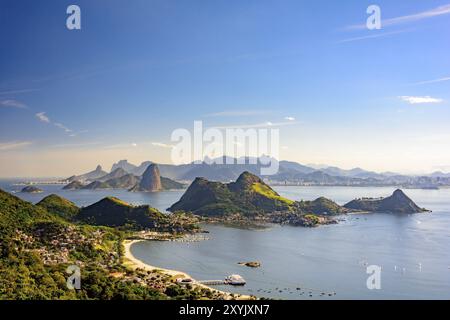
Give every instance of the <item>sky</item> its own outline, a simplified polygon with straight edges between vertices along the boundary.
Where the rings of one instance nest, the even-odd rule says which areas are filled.
[[[172,133],[177,128],[193,129],[194,121],[202,121],[205,127],[266,127],[280,129],[280,159],[307,164],[324,164],[347,168],[360,167],[378,172],[423,173],[438,171],[450,172],[450,40],[450,0],[365,1],[361,0],[330,1],[202,0],[64,1],[0,0],[0,36],[2,43],[0,53],[0,177],[45,177],[68,176],[92,170],[98,163],[108,170],[114,162],[124,158],[135,164],[148,160],[160,163],[171,163]],[[378,30],[366,29],[367,7],[373,4],[380,6],[382,27]],[[81,31],[66,28],[67,6],[77,4],[81,10]]]

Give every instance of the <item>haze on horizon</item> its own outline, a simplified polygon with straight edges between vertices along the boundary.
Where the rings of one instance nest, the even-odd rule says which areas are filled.
[[[409,174],[419,174],[437,171],[450,172],[450,61],[449,57],[450,1],[444,0],[377,1],[387,25],[380,30],[369,30],[359,27],[365,24],[369,2],[349,0],[345,4],[326,1],[261,1],[231,2],[223,0],[192,3],[172,0],[134,1],[126,6],[120,1],[75,1],[82,11],[82,29],[69,31],[65,26],[67,2],[47,4],[7,0],[0,3],[0,34],[7,50],[0,50],[0,177],[64,177],[93,170],[99,163],[108,171],[114,162],[124,159],[136,164],[149,160],[158,163],[170,163],[171,133],[178,128],[192,129],[194,120],[202,120],[208,127],[275,127],[280,129],[280,159],[307,164],[323,164],[349,169],[356,167],[378,172],[390,171]]]

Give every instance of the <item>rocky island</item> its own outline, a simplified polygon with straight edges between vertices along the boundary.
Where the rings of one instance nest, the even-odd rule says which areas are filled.
[[[21,191],[23,193],[42,193],[43,191],[43,190],[37,187],[33,186],[28,186],[24,187]]]
[[[397,189],[391,196],[384,198],[366,198],[356,199],[344,205],[345,208],[364,212],[383,212],[390,213],[407,214],[411,214],[425,212],[429,212],[427,209],[421,208],[416,204],[401,190]]]

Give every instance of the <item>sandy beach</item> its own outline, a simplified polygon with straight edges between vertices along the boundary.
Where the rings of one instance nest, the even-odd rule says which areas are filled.
[[[123,243],[125,249],[125,253],[124,255],[126,260],[125,263],[128,267],[135,269],[139,268],[146,270],[159,270],[168,275],[179,278],[193,278],[186,273],[179,271],[173,270],[152,266],[141,261],[133,256],[130,249],[133,244],[142,241],[146,240],[125,240]]]
[[[176,278],[189,278],[193,280],[193,285],[205,288],[224,295],[224,300],[255,300],[256,298],[252,296],[236,294],[232,295],[231,293],[215,289],[200,283],[188,274],[184,272],[180,271],[162,268],[150,265],[134,257],[131,252],[131,246],[135,243],[146,240],[125,240],[123,243],[125,251],[124,254],[124,264],[128,267],[134,269],[140,269],[152,271],[153,270],[158,270],[161,272]]]

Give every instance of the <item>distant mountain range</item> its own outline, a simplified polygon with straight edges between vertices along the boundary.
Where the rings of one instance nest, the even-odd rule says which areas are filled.
[[[242,172],[246,171],[258,176],[271,185],[314,185],[337,186],[397,186],[405,188],[416,188],[433,189],[450,185],[450,174],[439,172],[421,176],[411,176],[399,174],[392,172],[379,173],[358,168],[347,170],[336,167],[303,165],[295,162],[287,161],[278,161],[279,169],[277,174],[269,176],[263,176],[259,173],[264,166],[258,158],[242,158],[236,159],[228,157],[224,157],[216,159],[206,159],[202,162],[179,165],[157,164],[163,185],[179,188],[176,181],[190,183],[199,176],[212,181],[226,182],[235,181]],[[133,188],[137,190],[137,186],[140,182],[145,171],[155,162],[146,161],[137,166],[125,160],[121,160],[113,165],[110,172],[105,172],[100,165],[93,171],[67,179],[75,185],[68,185],[67,188],[80,188],[79,181],[84,182],[83,188],[91,189],[102,188]],[[219,159],[225,164],[217,164]]]
[[[218,159],[209,159],[200,163],[193,163],[181,165],[158,164],[161,175],[174,180],[190,182],[199,177],[214,181],[227,182],[236,180],[242,172],[247,171],[258,176],[273,185],[308,185],[351,186],[400,186],[406,188],[438,188],[444,186],[450,186],[450,174],[438,172],[429,175],[417,176],[411,176],[390,172],[379,173],[358,168],[347,170],[330,166],[316,166],[304,165],[290,161],[279,161],[279,170],[277,174],[269,176],[260,176],[263,165],[259,159],[251,158],[241,158],[237,159],[226,157],[219,158],[224,164],[216,164]],[[138,166],[131,164],[125,159],[113,164],[112,169],[121,168],[130,173],[140,175],[151,162],[147,161]],[[251,160],[255,163],[250,165]]]
[[[100,166],[95,170],[86,174],[71,177],[67,179],[69,183],[62,189],[69,190],[86,189],[90,190],[101,189],[127,189],[130,191],[155,192],[163,190],[180,189],[184,187],[184,185],[169,178],[163,177],[160,176],[158,165],[150,163],[142,175],[138,176],[128,172],[121,167],[117,167],[111,172],[99,177],[98,178],[99,172],[103,172]]]

